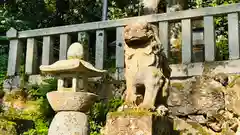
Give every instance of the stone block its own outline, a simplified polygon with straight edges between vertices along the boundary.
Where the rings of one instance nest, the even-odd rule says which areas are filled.
[[[20,81],[20,76],[14,76],[14,77],[4,80],[3,85],[3,89],[5,92],[9,92],[15,89],[18,89],[20,87],[21,79]]]
[[[153,113],[149,112],[112,112],[114,113],[109,113],[107,117],[107,121],[105,126],[102,132],[105,135],[172,135],[176,134],[174,130],[173,129],[173,124],[171,119],[167,117],[162,117],[158,116]]]
[[[14,76],[8,79],[4,80],[3,85],[3,89],[5,92],[9,92],[15,90],[15,89],[19,89],[21,84],[21,77],[19,76]],[[47,79],[51,79],[54,77],[48,76],[34,75],[30,75],[28,79],[28,83],[31,85],[32,84],[38,84],[38,85],[46,83],[42,80]]]
[[[234,113],[235,115],[236,113],[239,117],[240,113],[240,90],[239,92],[240,86],[240,78],[238,77],[236,77],[235,80],[234,79],[230,85],[232,85],[232,88],[231,86],[226,89],[225,96],[226,109]]]
[[[39,75],[30,75],[28,79],[29,84],[36,84],[39,85],[44,84],[46,83],[42,80],[47,79],[53,79],[53,77],[49,76],[42,76],[38,74]]]

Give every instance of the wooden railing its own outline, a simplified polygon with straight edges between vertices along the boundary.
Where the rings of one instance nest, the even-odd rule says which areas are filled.
[[[216,72],[226,72],[231,73],[240,72],[240,61],[238,60],[240,57],[239,22],[240,3],[235,4],[224,6],[212,7],[188,10],[171,13],[157,14],[113,20],[87,23],[72,25],[39,29],[23,31],[17,31],[14,29],[10,29],[7,33],[7,35],[10,40],[10,45],[8,65],[8,70],[7,72],[8,76],[15,76],[20,70],[21,53],[26,53],[25,72],[30,75],[33,74],[37,74],[38,68],[36,60],[37,44],[36,38],[42,38],[42,57],[41,64],[46,65],[53,63],[53,50],[54,36],[60,36],[59,59],[66,59],[67,50],[69,45],[72,43],[70,34],[74,34],[78,35],[78,41],[82,42],[83,37],[87,37],[86,31],[94,30],[96,31],[95,66],[102,69],[104,68],[104,62],[107,44],[106,41],[106,29],[112,28],[116,28],[116,75],[117,79],[123,79],[124,59],[124,45],[123,32],[124,26],[139,19],[142,20],[146,20],[151,23],[155,22],[159,22],[159,34],[167,55],[169,58],[169,34],[168,36],[169,23],[173,21],[181,21],[182,25],[182,64],[177,64],[171,65],[172,69],[172,77],[180,77],[196,75],[201,75],[204,71],[204,62],[196,63],[192,63],[192,53],[193,55],[192,46],[193,42],[192,31],[192,20],[199,19],[203,19],[204,29],[204,41],[205,49],[204,51],[205,61],[210,62],[215,61],[216,48],[215,41],[214,17],[220,15],[228,15],[228,25],[229,61],[222,62],[213,68]],[[26,52],[23,52],[23,40],[26,39]]]

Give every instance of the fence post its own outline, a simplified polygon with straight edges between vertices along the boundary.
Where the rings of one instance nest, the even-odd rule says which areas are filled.
[[[116,72],[115,76],[116,74],[116,79],[119,80],[123,80],[124,78],[124,27],[117,27],[116,36]]]
[[[204,44],[205,52],[205,61],[213,61],[215,60],[216,52],[215,35],[214,21],[214,17],[212,16],[205,16],[204,19],[204,40],[205,46]]]
[[[228,39],[229,51],[229,59],[239,59],[240,55],[240,46],[239,48],[240,42],[240,36],[239,38],[240,34],[239,29],[240,29],[239,20],[239,13],[230,13],[232,14],[228,14],[228,35],[229,41]]]
[[[37,55],[38,57],[37,51],[38,53],[37,48],[37,40],[34,38],[28,38],[27,41],[27,47],[26,56],[25,69],[25,73],[30,75],[32,74],[36,74],[37,72],[38,67],[37,66]]]
[[[71,44],[71,39],[70,35],[66,34],[61,34],[60,37],[60,45],[59,56],[59,60],[66,60],[67,58],[67,52],[68,48]]]
[[[107,38],[106,31],[104,30],[97,30],[96,33],[96,43],[95,58],[95,67],[101,69],[105,68],[104,67],[104,59],[106,58],[107,48]]]
[[[20,87],[20,82],[21,84],[20,78],[18,74],[20,73],[20,65],[22,53],[23,49],[21,41],[18,38],[18,33],[16,29],[12,28],[10,28],[7,32],[6,34],[10,42],[9,46],[8,63],[7,76],[11,77],[10,78],[5,80],[4,81],[3,87],[6,92],[10,90],[12,90]]]
[[[184,64],[188,64],[192,62],[192,26],[191,19],[186,19],[182,20],[182,63]]]
[[[54,40],[53,42],[53,37],[49,36],[45,36],[44,38],[43,36],[43,40],[42,55],[42,65],[49,65],[53,63],[53,46]]]
[[[22,44],[20,40],[18,39],[17,38],[17,33],[18,33],[16,29],[12,28],[7,32],[7,37],[9,38],[10,42],[9,50],[8,65],[7,75],[9,76],[13,76],[20,72],[20,63],[22,52]]]
[[[169,44],[169,39],[168,35],[169,37],[169,31],[168,33],[169,26],[168,21],[163,21],[165,22],[159,22],[159,37],[164,48],[164,52],[165,52],[167,58],[169,58],[169,53],[170,49]]]

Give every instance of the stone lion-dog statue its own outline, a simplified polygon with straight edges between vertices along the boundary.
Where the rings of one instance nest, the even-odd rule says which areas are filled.
[[[125,45],[124,44],[125,56],[125,63],[126,93],[125,102],[131,104],[136,105],[140,108],[147,109],[153,109],[157,107],[156,102],[160,98],[166,97],[168,92],[167,93],[170,82],[171,68],[170,68],[166,57],[163,51],[162,45],[158,37],[157,31],[158,31],[156,26],[152,24],[145,22],[141,21],[141,22],[132,23],[124,27],[124,31]],[[137,100],[140,95],[142,98],[141,103],[137,103]],[[163,93],[161,94],[159,98],[159,93]]]

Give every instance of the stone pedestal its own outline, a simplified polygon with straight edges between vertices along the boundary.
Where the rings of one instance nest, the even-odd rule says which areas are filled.
[[[68,92],[58,91],[55,91],[47,93],[47,98],[50,104],[54,111],[58,112],[57,113],[52,121],[50,126],[49,128],[48,135],[88,135],[90,134],[89,129],[89,125],[87,115],[85,114],[90,108],[95,101],[97,97],[95,94],[87,92]]]
[[[168,119],[170,118],[157,116],[156,115],[150,112],[112,112],[114,113],[109,113],[107,117],[107,121],[105,126],[102,132],[105,135],[174,135],[172,120]]]

